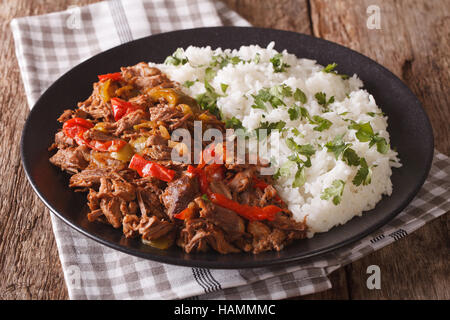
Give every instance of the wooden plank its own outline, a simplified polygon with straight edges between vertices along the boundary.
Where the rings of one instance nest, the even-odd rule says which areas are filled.
[[[308,0],[279,0],[275,1],[267,0],[223,0],[224,3],[228,5],[228,7],[237,12],[254,26],[259,27],[270,28],[293,31],[308,34],[312,33],[309,15]]]
[[[450,271],[448,260],[448,228],[446,218],[443,217],[434,221],[395,243],[351,264],[348,268],[349,296],[353,299],[450,299],[450,284],[448,276]],[[366,285],[367,274],[366,270],[369,265],[379,265],[381,272],[381,290],[369,290]]]
[[[53,235],[48,211],[32,190],[25,177],[20,161],[19,142],[23,125],[29,112],[15,55],[13,40],[9,25],[11,18],[25,16],[66,9],[73,1],[59,1],[55,2],[41,1],[16,0],[14,1],[1,1],[0,6],[0,69],[4,71],[1,78],[0,113],[0,121],[1,125],[0,136],[0,172],[2,172],[2,182],[0,186],[1,201],[0,206],[0,271],[0,299],[67,299],[67,293]],[[85,3],[94,1],[80,1]]]
[[[417,1],[408,0],[391,2],[370,0],[329,1],[325,0],[311,0],[311,14],[314,35],[345,45],[370,57],[388,68],[403,80],[420,99],[429,116],[433,126],[437,149],[446,154],[450,154],[450,127],[447,122],[450,117],[450,92],[448,88],[450,84],[449,64],[450,60],[450,1]],[[448,262],[448,217],[444,216],[427,225],[408,237],[369,256],[354,263],[346,268],[349,276],[349,294],[351,299],[431,299],[435,298],[448,299],[449,295]],[[380,265],[382,277],[382,290],[368,290],[365,283],[367,278],[366,267],[372,264]],[[368,16],[366,12],[369,5],[377,5],[380,9],[381,29],[368,29],[366,24]]]

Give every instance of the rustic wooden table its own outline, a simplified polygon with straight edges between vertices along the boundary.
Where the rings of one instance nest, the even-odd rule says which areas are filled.
[[[450,72],[450,0],[414,0],[392,1],[370,0],[225,0],[224,2],[256,26],[297,31],[334,41],[365,54],[391,70],[407,84],[419,98],[427,111],[433,125],[437,149],[446,154],[450,155]],[[97,0],[5,0],[0,3],[0,70],[2,70],[0,104],[0,170],[1,174],[0,195],[0,299],[68,299],[67,293],[52,231],[48,211],[32,190],[26,179],[20,162],[19,143],[22,128],[29,112],[14,51],[14,45],[9,26],[10,20],[15,17],[42,14],[66,9],[70,5],[84,5]],[[331,274],[333,289],[301,298],[317,299],[450,299],[448,215],[444,215],[405,238]],[[381,290],[368,290],[366,286],[366,268],[373,263],[381,267]],[[367,24],[367,9],[372,4],[380,7],[381,29],[368,29]]]

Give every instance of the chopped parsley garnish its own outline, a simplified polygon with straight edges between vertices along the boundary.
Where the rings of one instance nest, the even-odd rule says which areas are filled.
[[[270,134],[272,130],[277,130],[282,131],[284,128],[286,124],[286,122],[279,120],[281,121],[269,123],[270,122],[262,122],[261,121],[260,126],[257,130],[257,134],[259,138],[258,131],[259,133],[259,129],[266,129],[267,131],[267,135],[271,135]]]
[[[215,98],[218,98],[220,95],[216,93],[214,88],[210,85],[208,81],[205,81],[204,84],[206,91],[206,92],[210,93],[210,94],[215,96]]]
[[[353,123],[349,126],[349,129],[353,129],[357,131],[355,135],[356,135],[357,139],[362,142],[367,142],[371,140],[374,135],[373,129],[372,128],[370,122],[362,123],[355,123],[357,122]]]
[[[226,119],[225,122],[225,127],[228,128],[232,128],[236,130],[237,129],[244,129],[244,128],[241,121],[235,117],[234,116],[230,119]]]
[[[333,141],[326,143],[325,146],[329,152],[333,152],[337,161],[338,157],[342,154],[342,160],[346,162],[349,166],[359,166],[360,159],[354,149],[350,148],[351,144],[346,144],[342,139],[344,135],[343,134],[335,137]]]
[[[283,59],[283,55],[280,53],[278,53],[271,58],[270,61],[272,63],[273,69],[275,73],[285,72],[288,67],[290,67],[291,66],[283,62],[282,57]]]
[[[308,144],[304,145],[300,145],[295,142],[292,138],[288,138],[286,141],[287,146],[295,153],[291,155],[287,158],[290,160],[289,164],[296,163],[297,165],[297,171],[294,178],[292,185],[293,188],[297,188],[303,186],[306,181],[305,171],[305,167],[311,167],[311,161],[310,157],[315,154],[316,151],[312,145]],[[302,155],[306,157],[306,160],[304,160],[298,155]]]
[[[383,116],[385,115],[384,112],[374,113],[376,112],[367,112],[366,114],[372,117],[374,117],[378,115],[379,116]]]
[[[343,139],[344,134],[336,136],[332,141],[326,143],[325,146],[328,150],[329,152],[333,152],[337,161],[338,157],[352,144],[347,144],[343,141],[342,137]]]
[[[294,93],[293,96],[294,100],[297,101],[302,102],[300,103],[305,104],[307,102],[307,98],[304,92],[298,88],[297,88]]]
[[[282,98],[286,97],[290,97],[293,95],[292,88],[286,85],[286,84],[283,84],[279,85],[275,85],[274,87],[270,88],[270,91],[269,91],[272,95],[277,97],[281,99]]]
[[[369,168],[365,159],[364,158],[360,158],[360,167],[357,173],[352,181],[354,185],[359,186],[362,184],[367,185],[371,183],[372,172],[371,168]]]
[[[209,201],[209,199],[207,195],[208,194],[204,194],[200,197],[204,200],[207,201]]]
[[[333,152],[337,160],[342,153],[342,160],[346,162],[349,166],[360,166],[360,167],[354,179],[353,178],[353,182],[357,187],[361,184],[366,185],[370,184],[371,180],[371,169],[368,167],[365,159],[359,157],[354,149],[350,148],[351,144],[346,144],[342,139],[344,135],[338,135],[334,140],[325,144],[325,146],[329,152]]]
[[[265,103],[265,102],[269,101],[270,97],[270,96],[269,92],[265,89],[260,89],[257,95],[252,94],[251,96],[252,96],[254,100],[254,104],[250,107],[257,109],[261,109],[267,111],[267,109]]]
[[[304,118],[308,119],[310,124],[312,124],[316,125],[313,129],[313,130],[321,132],[330,128],[332,124],[332,122],[327,119],[321,117],[317,115],[311,117],[308,112],[306,108],[295,105],[294,106],[288,109],[288,112],[290,120],[297,120],[300,116],[302,120]]]
[[[301,117],[301,119],[305,119],[304,118],[308,119],[310,124],[313,124],[318,125],[312,129],[321,132],[330,128],[332,124],[332,122],[328,120],[317,115],[311,117],[308,112],[306,108],[297,106],[292,107],[297,110],[291,111],[289,110],[293,108],[288,109],[288,112],[291,118],[291,115],[297,117],[297,113],[299,113]]]
[[[356,130],[356,136],[359,141],[364,142],[369,142],[369,148],[376,144],[378,153],[385,154],[390,150],[390,146],[384,138],[379,136],[379,133],[375,134],[371,126],[370,122],[362,123],[357,123],[353,121],[351,125],[347,128],[351,129]]]
[[[195,81],[192,81],[188,80],[184,82],[183,85],[184,86],[188,88],[190,88],[193,84],[194,86]]]
[[[300,114],[302,119],[304,118],[309,119],[310,117],[309,113],[306,108],[302,107],[298,108],[300,109]]]
[[[372,147],[375,143],[377,147],[377,151],[382,154],[386,154],[390,149],[390,146],[385,139],[386,138],[380,137],[378,134],[374,136],[369,144],[369,147]]]
[[[297,128],[292,128],[291,132],[296,136],[300,136],[304,137],[303,136]]]
[[[271,177],[275,180],[278,180],[281,175],[280,170],[280,168],[278,168],[274,175]]]
[[[298,106],[294,105],[294,106],[288,109],[288,112],[290,120],[297,120],[300,116],[300,110]]]
[[[293,188],[298,188],[304,185],[306,181],[305,168],[306,167],[303,166],[299,167],[295,175],[292,185]]]
[[[205,81],[209,81],[208,82],[212,80],[216,75],[217,71],[216,72],[213,68],[209,67],[205,69]]]
[[[308,110],[307,111],[305,107],[301,107],[295,104],[294,106],[288,109],[289,119],[293,120],[297,120],[300,116],[302,120],[305,118],[311,121]]]
[[[280,85],[282,86],[275,86],[269,89],[269,92],[270,96],[269,101],[271,105],[273,108],[277,108],[280,106],[285,105],[284,101],[283,103],[283,97],[287,97],[292,95],[292,90],[288,87],[284,85]]]
[[[328,120],[317,115],[314,115],[310,121],[313,124],[317,124],[317,126],[313,128],[313,130],[321,132],[330,128],[332,124],[332,122]]]
[[[260,61],[260,54],[258,53],[256,53],[255,56],[252,61],[256,64],[258,64]]]
[[[188,58],[186,57],[183,49],[182,48],[178,48],[172,55],[167,57],[164,63],[166,64],[170,64],[175,66],[182,65],[186,64],[188,62]]]
[[[291,169],[295,164],[295,162],[289,160],[284,163],[283,164],[279,169],[279,174],[284,177],[286,177],[290,175],[290,171]]]
[[[253,108],[266,110],[267,111],[265,104],[265,102],[267,102],[269,101],[271,96],[268,89],[260,89],[256,95],[253,94],[251,95],[254,99],[254,103],[251,107]]]
[[[293,151],[305,156],[310,156],[314,155],[316,151],[312,145],[311,144],[301,145],[297,144],[294,140],[293,138],[287,138],[286,141],[287,146]]]
[[[221,69],[231,63],[231,64],[235,65],[241,62],[246,62],[237,56],[232,57],[225,55],[216,55],[214,56],[213,56],[211,61],[210,64],[211,67],[217,67],[218,65],[219,69]]]
[[[358,166],[360,163],[360,158],[357,154],[354,149],[348,147],[345,150],[342,157],[343,159],[348,165],[353,166]]]
[[[288,138],[287,140],[286,138],[286,143],[289,149],[293,150],[291,151],[296,151],[297,145],[297,143],[292,139],[294,138]]]
[[[216,56],[213,56],[211,62],[210,61],[210,66],[214,67],[219,66],[220,69],[228,65],[229,61],[225,56],[218,55],[214,55]]]
[[[322,200],[328,200],[332,199],[332,201],[334,205],[338,205],[340,204],[344,189],[346,183],[342,180],[334,180],[331,186],[327,188],[322,192],[321,197]]]
[[[292,90],[290,87],[284,84],[280,84],[271,88],[264,88],[259,90],[257,94],[251,94],[254,100],[254,104],[250,107],[257,109],[261,109],[267,111],[266,105],[267,101],[273,108],[277,108],[280,106],[285,105],[283,98],[293,96]]]
[[[296,163],[297,163],[298,166],[304,165],[306,167],[311,167],[312,163],[311,164],[311,160],[309,156],[306,157],[306,160],[304,160],[298,155],[300,154],[295,153],[288,156],[288,159]]]
[[[280,106],[285,105],[285,104],[282,99],[279,96],[273,95],[272,94],[269,100],[270,103],[273,108],[278,108]]]
[[[216,93],[213,87],[205,80],[204,84],[206,91],[205,93],[200,94],[196,96],[196,99],[198,103],[203,110],[208,110],[211,114],[215,115],[218,119],[221,119],[221,113],[217,106],[217,100],[220,95]]]
[[[235,65],[241,62],[246,62],[239,57],[235,56],[231,58],[230,61],[233,65]]]
[[[334,70],[337,66],[337,64],[333,62],[332,64],[328,64],[323,70],[323,72],[327,73],[334,72]]]
[[[338,74],[338,73],[335,69],[338,65],[335,63],[331,63],[333,64],[328,64],[322,71],[326,73],[333,73],[340,76],[344,80],[349,78],[349,76],[345,74]]]
[[[279,120],[281,121],[275,122],[262,122],[260,123],[260,127],[256,129],[256,135],[259,140],[260,136],[260,130],[267,130],[267,136],[269,136],[273,130],[277,130],[282,132],[286,130],[285,128],[286,122]]]
[[[330,97],[328,101],[324,92],[319,92],[315,94],[315,97],[318,103],[323,107],[325,112],[329,111],[328,110],[328,106],[334,102],[335,100],[334,96]]]
[[[227,84],[221,83],[221,88],[223,93],[226,93],[227,88],[228,90],[229,85]]]

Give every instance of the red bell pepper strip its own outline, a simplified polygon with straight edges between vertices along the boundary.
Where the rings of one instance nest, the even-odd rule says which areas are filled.
[[[217,205],[233,211],[250,221],[261,220],[267,220],[271,221],[275,219],[276,212],[277,213],[284,210],[276,206],[272,205],[267,206],[262,208],[238,203],[238,202],[232,200],[221,194],[215,193],[211,193],[209,196],[212,202]]]
[[[114,117],[115,121],[119,120],[126,115],[137,110],[137,109],[141,109],[143,108],[139,105],[134,104],[126,101],[119,98],[112,98],[111,101]]]
[[[94,150],[102,152],[117,152],[127,144],[127,142],[123,140],[117,139],[106,141],[93,140],[89,140],[84,137],[84,132],[80,132],[75,138],[75,141],[80,145],[85,145]]]
[[[202,170],[198,170],[198,172],[197,172],[199,177],[200,189],[203,194],[208,194],[208,196],[211,192],[209,188],[209,183],[206,175],[204,171]]]
[[[65,135],[71,138],[75,139],[81,134],[87,131],[94,126],[91,122],[85,119],[76,117],[68,120],[63,124],[63,131]]]
[[[188,207],[179,213],[173,215],[173,217],[182,220],[184,220],[188,218],[194,213],[194,209],[193,208],[188,206]]]
[[[188,165],[188,167],[187,172],[193,174],[194,174],[198,171],[197,170],[194,166],[190,165]]]
[[[85,119],[81,118],[73,118],[66,121],[63,125],[63,130],[66,136],[75,139],[78,145],[85,145],[95,150],[103,152],[116,152],[126,145],[125,141],[118,139],[107,141],[89,140],[84,137],[84,133],[94,126],[91,122]]]
[[[268,184],[264,181],[253,177],[253,182],[255,187],[259,188],[260,190],[264,191],[265,189],[269,184]],[[277,195],[274,197],[277,202],[282,203],[283,203],[282,199]]]
[[[74,138],[78,145],[85,145],[91,148],[90,141],[85,138],[84,137],[84,132],[81,132]]]
[[[170,182],[174,177],[176,172],[173,170],[165,168],[165,167],[151,161],[146,160],[141,155],[135,154],[131,160],[129,166],[130,169],[137,171],[140,176],[143,177],[151,176],[163,181]]]
[[[241,204],[228,198],[222,194],[214,193],[209,189],[209,180],[211,180],[214,175],[220,173],[222,177],[224,176],[223,165],[214,163],[206,166],[206,162],[201,162],[196,168],[191,165],[188,166],[187,172],[199,176],[200,189],[202,193],[208,195],[213,203],[233,211],[250,221],[261,220],[274,220],[276,213],[284,210],[274,205],[270,205],[263,208]],[[263,190],[269,185],[261,180],[255,179],[255,186]],[[180,213],[180,218],[185,216]],[[282,202],[278,196],[276,197]]]
[[[95,150],[103,152],[117,152],[128,143],[124,140],[116,139],[115,140],[105,141],[92,140],[89,144],[90,147]]]
[[[214,180],[212,179],[217,179],[218,174],[223,180],[224,174],[224,169],[223,165],[219,164],[211,164],[203,168],[196,168],[191,165],[188,166],[187,172],[198,176],[199,179],[200,189],[203,194],[210,194],[211,190],[209,188],[209,181]]]
[[[122,75],[121,72],[117,72],[115,73],[111,73],[100,75],[98,75],[98,79],[101,81],[104,81],[110,79],[116,81],[120,80],[122,79]]]
[[[258,179],[254,177],[253,178],[254,186],[260,189],[260,190],[264,191],[264,190],[268,185],[265,181]]]

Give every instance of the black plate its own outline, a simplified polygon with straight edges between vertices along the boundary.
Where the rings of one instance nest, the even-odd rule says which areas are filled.
[[[97,55],[75,67],[60,78],[44,93],[32,110],[24,127],[21,145],[23,164],[30,183],[47,207],[70,226],[98,242],[129,254],[157,261],[179,265],[216,268],[236,268],[259,267],[300,260],[334,250],[362,238],[385,224],[400,212],[416,195],[428,174],[431,164],[434,146],[432,130],[427,116],[414,94],[395,76],[385,68],[359,53],[331,42],[296,33],[266,29],[238,27],[219,27],[185,30],[155,35],[127,43]],[[285,49],[297,56],[317,60],[322,66],[336,61],[340,73],[358,74],[383,111],[387,114],[392,145],[398,149],[403,167],[393,170],[392,181],[394,186],[392,195],[381,200],[374,209],[324,234],[318,234],[314,238],[298,241],[280,252],[270,252],[257,255],[243,254],[220,255],[214,252],[198,254],[185,254],[177,247],[163,251],[146,246],[136,239],[125,239],[121,231],[99,223],[89,223],[86,218],[86,194],[74,193],[68,186],[69,176],[50,164],[48,160],[51,155],[47,150],[60,126],[56,119],[64,109],[75,107],[77,102],[83,100],[90,95],[93,82],[97,80],[97,75],[117,71],[122,66],[132,65],[142,61],[161,62],[177,48],[191,45],[230,48],[237,48],[243,45],[258,44],[263,47],[275,39],[277,51]]]

